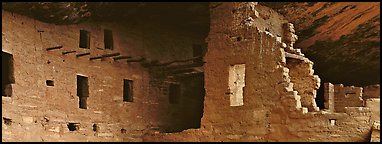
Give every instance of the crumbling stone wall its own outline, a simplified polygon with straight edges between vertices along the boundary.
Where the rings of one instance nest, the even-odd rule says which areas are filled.
[[[380,121],[376,122],[373,124],[372,132],[371,137],[370,143],[371,142],[380,142]]]
[[[380,98],[380,85],[378,84],[374,85],[372,85],[363,87],[363,99],[374,98]]]
[[[179,133],[165,134],[154,133],[146,135],[142,140],[147,141],[369,141],[371,125],[370,121],[371,113],[368,107],[348,107],[344,109],[345,113],[336,113],[324,111],[309,112],[307,108],[302,107],[301,97],[294,85],[290,76],[291,69],[287,68],[288,63],[281,39],[271,33],[262,30],[253,24],[262,17],[253,18],[252,15],[262,14],[257,12],[259,7],[254,3],[213,3],[211,7],[211,27],[208,39],[208,51],[205,58],[205,87],[206,91],[201,129],[190,129]],[[230,106],[230,94],[228,88],[229,67],[236,64],[245,64],[245,86],[243,90],[243,106]],[[273,26],[282,28],[282,23],[275,22]],[[247,20],[250,16],[254,20]],[[309,68],[302,71],[311,71]],[[241,35],[241,39],[236,38]]]
[[[370,98],[365,100],[364,101],[365,107],[366,107],[370,108],[372,115],[370,121],[372,122],[376,121],[380,121],[380,98]]]
[[[341,85],[343,84],[335,84],[334,87],[334,100],[335,112],[345,112],[345,107],[361,107],[363,106],[362,91],[362,87],[346,86]]]
[[[291,78],[291,82],[293,83],[293,88],[298,92],[301,97],[301,105],[308,108],[308,111],[319,111],[319,109],[316,104],[315,100],[317,92],[317,90],[320,86],[320,80],[318,76],[317,75],[313,75],[314,72],[313,67],[313,62],[305,58],[301,60],[297,59],[289,58],[287,58],[287,66],[289,69],[289,74]]]
[[[144,24],[138,26],[128,24],[122,25],[106,23],[85,23],[77,25],[54,25],[45,23],[12,13],[2,11],[2,42],[2,51],[12,54],[14,59],[14,74],[15,82],[12,86],[12,97],[2,97],[2,128],[2,141],[141,141],[141,136],[151,129],[164,125],[169,121],[162,121],[162,117],[171,117],[173,106],[168,103],[168,95],[157,95],[152,92],[156,89],[150,85],[150,75],[147,68],[138,62],[128,63],[124,60],[114,61],[112,57],[93,60],[88,59],[103,54],[119,53],[124,56],[131,56],[135,59],[143,57],[149,60],[157,60],[161,62],[192,57],[192,44],[203,42],[203,36],[191,34],[187,35],[181,35],[166,28],[147,28],[152,26]],[[79,109],[79,98],[76,93],[76,75],[82,75],[88,77],[89,89],[89,96],[87,100],[87,109]],[[133,80],[133,102],[123,102],[123,79]],[[79,29],[84,29],[90,31],[90,49],[79,48]],[[103,29],[109,29],[113,31],[114,45],[114,50],[104,49]],[[68,123],[78,123],[78,130],[72,132],[68,128]],[[52,80],[55,86],[47,86],[46,80]],[[59,49],[46,50],[47,47],[63,46]],[[76,57],[76,54],[82,54],[90,51],[90,55]],[[77,51],[69,54],[61,54],[69,51]],[[158,113],[165,106],[164,112]],[[167,101],[160,101],[161,97]]]
[[[286,48],[289,44],[290,52],[301,56],[287,41],[283,41],[284,32],[283,27],[287,22],[279,15],[270,9],[252,2],[246,3],[233,3],[211,3],[211,23],[209,36],[206,40],[208,44],[208,51],[205,57],[204,76],[205,87],[204,110],[200,128],[190,129],[177,133],[161,133],[152,129],[162,125],[167,125],[162,118],[177,113],[170,110],[174,108],[168,102],[162,81],[156,84],[150,84],[150,76],[144,68],[139,65],[132,64],[110,65],[108,60],[100,61],[90,61],[85,58],[64,58],[61,54],[54,51],[47,52],[42,48],[45,43],[36,41],[40,37],[36,29],[45,24],[34,21],[22,21],[12,20],[11,14],[3,12],[3,19],[10,19],[9,24],[3,24],[3,41],[9,41],[13,42],[19,39],[25,39],[26,47],[24,52],[17,46],[24,46],[24,43],[9,43],[3,44],[4,48],[15,56],[15,97],[3,98],[3,141],[151,141],[303,141],[370,141],[371,119],[372,113],[369,107],[345,107],[342,114],[324,111],[312,112],[302,105],[302,94],[298,88],[294,86],[290,73],[293,68],[288,68]],[[245,74],[243,92],[243,106],[230,106],[229,77],[229,67],[238,64],[245,64]],[[129,37],[127,32],[119,35],[121,46],[133,46],[124,52],[131,52],[137,55],[155,53],[163,50],[151,51],[157,43],[148,41],[143,36]],[[88,110],[82,110],[72,103],[79,103],[74,93],[75,76],[77,72],[89,76],[90,92]],[[121,90],[116,90],[116,86],[111,85],[126,77],[139,82],[135,86],[140,87],[133,103],[122,103]],[[55,41],[60,42],[59,38],[65,40],[76,49],[78,35],[77,26],[64,26],[65,33],[60,34],[71,35],[66,37],[59,37],[52,34],[47,36]],[[76,132],[71,132],[66,128],[67,122],[80,123],[80,130]],[[54,78],[56,87],[46,87],[44,81],[48,78]],[[21,28],[26,29],[26,33],[31,33],[33,40],[27,38],[21,34]],[[14,32],[18,37],[6,33],[13,33],[11,26],[21,27]],[[51,90],[60,85],[68,85],[66,89]],[[149,35],[159,39],[166,38],[156,33],[159,36]],[[68,65],[56,64],[64,61],[71,63]],[[68,79],[65,83],[55,79]],[[57,30],[63,28],[58,26],[51,26]],[[37,75],[30,80],[29,74]],[[134,38],[138,38],[138,44],[133,42]],[[60,75],[59,71],[65,71],[65,75]],[[151,43],[150,48],[143,43]],[[48,60],[52,60],[50,64],[44,63]],[[143,48],[144,52],[134,49]],[[25,19],[16,15],[16,19]],[[186,44],[193,43],[185,39]],[[16,69],[25,64],[25,68]],[[304,72],[313,70],[304,68]],[[104,85],[97,85],[101,80]],[[7,125],[12,118],[12,125]],[[163,59],[169,59],[167,54]],[[36,82],[36,86],[29,85]],[[26,54],[35,52],[35,55]]]
[[[343,86],[342,84],[338,84],[334,85],[328,82],[324,83],[325,87],[324,93],[325,103],[325,108],[332,112],[345,112],[345,108],[348,107],[369,107],[372,114],[370,121],[379,120],[380,116],[379,111],[380,113],[380,96],[376,96],[379,94],[379,89],[377,93],[377,91],[378,85],[375,85],[365,86],[366,90],[360,87],[348,86]],[[366,91],[367,96],[363,95],[365,91]]]

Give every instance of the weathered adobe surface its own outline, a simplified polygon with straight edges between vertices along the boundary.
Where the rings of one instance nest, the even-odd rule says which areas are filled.
[[[268,2],[261,3],[273,8],[283,15],[292,23],[296,25],[296,33],[301,37],[296,43],[297,48],[301,48],[305,55],[315,63],[314,68],[323,81],[329,81],[335,83],[341,83],[346,85],[365,86],[380,82],[380,2],[286,2],[282,3]]]
[[[138,63],[131,63],[127,64],[125,60],[115,61],[110,58],[99,60],[88,60],[92,57],[117,52],[136,58],[142,56],[146,58],[163,62],[179,59],[192,58],[192,44],[203,44],[205,36],[189,34],[182,31],[174,31],[165,27],[153,28],[151,24],[144,23],[134,24],[128,23],[121,25],[106,23],[84,23],[76,25],[54,25],[42,22],[10,12],[2,11],[2,51],[13,55],[14,71],[15,82],[12,86],[12,97],[2,97],[2,141],[142,141],[141,136],[151,129],[164,130],[168,127],[185,127],[168,119],[186,118],[195,117],[192,113],[187,112],[195,109],[192,104],[187,103],[187,99],[180,99],[180,104],[169,104],[166,85],[155,85],[151,83],[149,68],[144,67]],[[87,110],[78,108],[79,98],[76,94],[76,78],[78,74],[87,76],[89,81],[89,96],[87,100]],[[123,79],[133,80],[133,102],[123,102]],[[90,49],[79,48],[79,34],[81,28],[90,31]],[[113,30],[114,46],[113,50],[104,49],[103,34],[104,29]],[[70,122],[81,124],[78,131],[69,131],[67,125]],[[49,51],[45,48],[57,46],[62,44],[63,48]],[[76,54],[84,53],[90,51],[90,55],[76,58]],[[46,80],[54,80],[54,86],[46,86]],[[64,56],[62,52],[73,50],[78,51]],[[93,132],[93,124],[97,124],[98,130]],[[12,123],[8,125],[7,119],[11,119]],[[187,92],[188,96],[197,92]],[[179,83],[190,83],[185,80]]]
[[[289,70],[290,79],[293,84],[293,88],[298,92],[301,97],[301,103],[303,107],[307,107],[309,111],[319,111],[319,106],[318,108],[315,100],[317,92],[317,90],[320,86],[320,79],[317,75],[313,75],[314,72],[313,67],[313,63],[309,59],[305,58],[301,60],[291,58],[287,58],[287,66]]]
[[[283,25],[288,22],[271,9],[252,3],[222,3],[215,5],[211,5],[211,30],[207,39],[209,48],[205,60],[205,86],[206,92],[204,104],[204,111],[200,129],[190,129],[180,133],[166,134],[158,134],[158,131],[150,132],[153,128],[163,125],[171,125],[171,115],[175,105],[168,105],[168,98],[163,87],[159,85],[152,89],[149,81],[154,82],[140,65],[112,64],[104,64],[109,60],[91,62],[86,58],[79,59],[62,57],[60,53],[47,52],[42,48],[63,41],[75,50],[78,46],[78,28],[88,28],[102,35],[102,29],[91,24],[64,26],[56,26],[43,23],[20,16],[11,14],[3,11],[3,22],[6,18],[8,23],[3,23],[3,47],[4,51],[14,53],[15,73],[14,96],[10,98],[2,98],[3,117],[12,118],[14,123],[10,126],[5,125],[3,120],[3,141],[164,141],[369,141],[371,126],[371,110],[367,107],[355,107],[345,108],[345,113],[333,113],[322,111],[309,113],[307,108],[302,107],[303,95],[299,91],[305,89],[294,88],[284,50],[298,53],[293,48],[290,42],[280,43],[283,36],[291,30],[284,30]],[[158,46],[157,41],[182,41],[186,48],[196,41],[200,43],[200,36],[179,40],[179,34],[170,35],[166,30],[161,31],[142,33],[150,24],[140,27],[128,27],[128,33],[121,32],[117,34],[116,39],[117,46],[115,50],[136,55],[146,54],[154,59],[166,60],[172,59],[172,55],[181,57],[193,55],[182,48],[182,55],[175,55],[181,52],[169,53],[179,47],[179,43],[168,46],[164,45]],[[229,97],[226,93],[228,77],[228,67],[232,64],[241,64],[246,63],[246,85],[244,89],[244,106],[236,107],[231,107]],[[75,95],[75,76],[78,71],[89,76],[91,92],[88,102],[88,110],[78,110],[78,99]],[[114,86],[124,78],[139,79],[135,87],[139,87],[134,103],[122,103],[121,86]],[[68,132],[66,127],[67,121],[81,122],[80,132]],[[101,35],[96,42],[92,40],[93,46],[89,51],[103,53],[94,47],[103,43]],[[55,78],[55,87],[45,87],[45,79]],[[93,122],[98,123],[101,131],[97,134],[91,130]],[[42,39],[51,39],[39,43],[40,35],[36,32],[41,26],[46,32],[42,33]],[[313,79],[311,67],[307,66],[301,72],[309,72],[309,77]],[[120,27],[112,25],[104,25],[114,31]],[[330,120],[336,120],[335,125],[330,125]],[[125,128],[128,133],[121,133],[121,128]],[[154,50],[159,47],[170,49],[162,50]],[[163,56],[157,56],[158,52],[163,52]],[[95,92],[103,88],[103,93]],[[314,88],[308,87],[313,94]],[[105,72],[111,77],[104,77]],[[60,71],[66,71],[64,76]],[[37,75],[31,78],[29,74]],[[101,80],[104,85],[98,85]],[[51,60],[50,65],[45,62]],[[57,63],[71,63],[66,65]],[[37,83],[34,87],[30,83]],[[114,88],[120,87],[120,91]],[[98,109],[103,111],[92,111]],[[43,36],[47,32],[47,37]]]
[[[372,114],[370,122],[379,121],[380,119],[380,88],[379,84],[364,87],[346,86],[342,84],[336,84],[334,85],[330,83],[324,83],[325,91],[324,95],[325,101],[325,109],[332,112],[342,113],[346,112],[347,107],[368,107]]]
[[[150,134],[144,137],[144,141],[359,141],[370,141],[370,132],[373,124],[370,120],[372,114],[369,107],[346,107],[344,113],[336,113],[328,111],[308,112],[307,108],[302,106],[302,96],[294,86],[289,72],[294,71],[287,68],[288,62],[285,58],[285,50],[291,50],[279,41],[278,34],[282,35],[290,30],[269,32],[263,31],[267,26],[262,25],[258,26],[257,23],[273,17],[277,14],[259,5],[252,3],[219,3],[211,6],[211,26],[208,38],[208,51],[205,58],[205,84],[206,92],[204,104],[204,112],[200,129],[190,129],[179,133],[167,134]],[[245,64],[244,106],[230,107],[230,99],[227,94],[228,67],[235,64]],[[268,19],[273,26],[281,28],[286,21],[281,19],[276,22]],[[298,72],[308,72],[311,78],[312,69],[308,66]],[[270,17],[255,17],[256,12],[263,11],[263,15]],[[314,93],[312,88],[317,87],[317,83],[309,86],[310,93]],[[243,39],[231,39],[239,36]]]

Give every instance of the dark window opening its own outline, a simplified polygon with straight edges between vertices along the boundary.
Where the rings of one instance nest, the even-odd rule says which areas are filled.
[[[3,118],[4,124],[10,126],[12,123],[12,119],[4,117]]]
[[[123,101],[128,102],[133,102],[133,82],[132,80],[128,80],[124,79],[123,90]]]
[[[87,109],[87,99],[89,95],[88,82],[88,78],[84,76],[77,75],[77,96],[79,96],[79,108],[86,109]]]
[[[79,102],[79,108],[86,109],[87,109],[87,97],[80,97]]]
[[[113,38],[112,31],[110,30],[105,29],[104,32],[104,43],[105,49],[111,49],[112,51],[113,47]]]
[[[5,52],[2,52],[2,96],[10,97],[12,94],[12,83],[15,83],[14,73],[13,62],[13,55]]]
[[[235,40],[240,41],[242,40],[242,37],[238,36],[240,37],[236,37],[238,38]]]
[[[54,81],[50,80],[46,80],[46,85],[49,86],[54,86]]]
[[[187,129],[193,128],[193,129],[201,127],[201,120],[203,116],[204,104],[204,97],[205,93],[204,86],[204,74],[199,74],[201,75],[196,75],[192,77],[186,77],[177,79],[177,83],[170,87],[176,87],[171,90],[167,92],[172,93],[180,104],[170,105],[173,113],[169,116],[164,114],[164,118],[166,118],[166,123],[169,124],[165,126],[161,126],[156,129],[161,132],[169,133],[180,132]]]
[[[79,123],[69,123],[67,126],[70,132],[71,131],[78,131],[79,129]]]
[[[193,57],[198,57],[203,55],[203,49],[201,45],[193,44]],[[201,57],[197,59],[194,59],[193,62],[195,63],[201,63],[203,62],[203,58]]]
[[[90,32],[89,32],[85,30],[80,30],[80,40],[79,47],[81,48],[85,48],[90,49]]]
[[[169,100],[170,104],[177,104],[179,100],[179,97],[181,93],[180,85],[178,84],[170,84],[169,87]]]
[[[325,109],[324,102],[325,104],[324,96],[324,92],[325,92],[324,88],[324,84],[325,83],[321,82],[321,86],[320,87],[317,91],[316,97],[315,100],[317,107],[319,107],[321,109]]]
[[[121,131],[121,133],[127,133],[127,130],[122,128]]]
[[[93,124],[93,130],[94,132],[98,132],[99,128],[97,124]]]

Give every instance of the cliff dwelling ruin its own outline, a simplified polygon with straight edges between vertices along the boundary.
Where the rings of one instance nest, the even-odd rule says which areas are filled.
[[[74,141],[83,142],[114,141],[119,142],[194,141],[198,142],[211,141],[237,142],[241,141],[260,142],[357,142],[380,141],[380,88],[379,83],[362,86],[345,85],[322,80],[313,69],[314,62],[307,58],[295,44],[298,39],[294,25],[276,11],[260,3],[254,2],[159,3],[81,3],[77,2],[55,3],[9,3],[3,3],[2,17],[2,141],[50,141],[55,142]],[[76,15],[66,15],[65,10],[75,9]],[[86,8],[93,8],[93,13],[83,12]],[[320,87],[324,90],[318,95]],[[101,6],[105,9],[97,11]]]

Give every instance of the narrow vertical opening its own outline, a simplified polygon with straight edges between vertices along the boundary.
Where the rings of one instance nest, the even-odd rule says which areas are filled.
[[[170,84],[169,87],[169,103],[172,104],[177,104],[179,102],[179,98],[181,94],[181,91],[180,84]]]
[[[81,48],[85,48],[90,49],[90,32],[85,30],[80,30],[80,38],[79,47]]]
[[[202,46],[197,44],[193,44],[193,57],[198,57],[203,55],[203,50]],[[197,59],[194,59],[193,62],[195,63],[201,63],[203,62],[203,58],[201,57]]]
[[[12,83],[15,83],[13,61],[13,55],[5,52],[2,52],[2,96],[9,97],[12,95]]]
[[[126,102],[133,102],[133,81],[131,80],[124,79],[123,88],[123,101]]]
[[[107,29],[105,29],[104,32],[104,43],[105,49],[111,49],[112,51],[113,47],[113,38],[112,31]]]
[[[317,91],[316,97],[315,100],[317,107],[319,107],[321,109],[327,109],[329,108],[325,108],[325,95],[324,97],[325,93],[325,89],[323,85],[325,84],[322,82],[321,81],[321,85],[320,87]]]
[[[180,103],[171,105],[171,116],[165,116],[165,120],[168,124],[162,128],[161,126],[158,130],[163,132],[168,133],[180,132],[187,129],[193,128],[193,129],[201,127],[201,120],[203,116],[204,104],[204,97],[205,93],[204,84],[204,75],[203,73],[196,75],[190,77],[185,77],[177,79],[177,85],[171,86],[171,92],[169,90],[166,92],[171,93],[171,95],[170,99],[172,103]]]
[[[88,78],[84,76],[77,75],[77,95],[79,98],[79,108],[86,109],[87,109],[87,99],[89,95],[88,82]]]
[[[98,132],[99,128],[97,124],[93,124],[93,130],[94,132]]]

